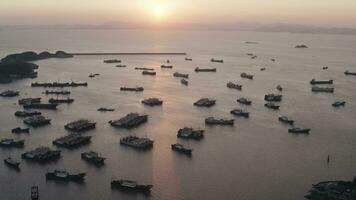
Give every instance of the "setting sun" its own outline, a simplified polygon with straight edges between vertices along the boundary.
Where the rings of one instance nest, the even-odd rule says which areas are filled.
[[[159,17],[160,15],[161,17],[162,12],[161,7],[157,6],[154,8],[154,12],[155,16]]]

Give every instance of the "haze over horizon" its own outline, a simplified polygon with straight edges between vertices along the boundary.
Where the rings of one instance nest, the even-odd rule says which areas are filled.
[[[0,25],[10,26],[15,25],[41,25],[62,24],[66,25],[79,24],[102,24],[107,22],[118,21],[129,23],[165,24],[170,23],[179,23],[188,24],[192,23],[215,24],[235,23],[238,22],[264,24],[273,24],[277,23],[290,24],[301,24],[317,26],[356,28],[356,1],[352,0],[327,1],[321,0],[275,0],[271,1],[259,0],[219,0],[209,1],[197,0],[193,1],[183,0],[136,0],[132,1],[114,0],[74,0],[49,1],[37,0],[27,0],[25,5],[22,0],[2,0],[0,3]]]

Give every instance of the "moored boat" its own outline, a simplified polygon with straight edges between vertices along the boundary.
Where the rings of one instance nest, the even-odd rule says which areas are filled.
[[[137,113],[130,113],[125,116],[119,119],[120,120],[109,121],[109,124],[112,126],[123,128],[131,128],[136,127],[148,121],[148,115],[141,115]]]
[[[171,65],[161,65],[161,69],[162,68],[172,69],[174,67]]]
[[[99,156],[100,155],[96,152],[92,151],[88,151],[88,152],[81,153],[81,158],[84,160],[97,166],[100,166],[104,165],[104,162],[106,158]]]
[[[74,148],[81,147],[79,146],[85,145],[91,142],[91,136],[84,136],[80,134],[76,133],[75,133],[65,136],[61,137],[53,141],[52,143],[57,146],[61,147],[70,148],[68,149]]]
[[[333,93],[334,92],[334,88],[326,87],[321,87],[313,86],[312,88],[312,92],[318,92]]]
[[[244,72],[239,75],[241,76],[239,77],[248,79],[252,80],[253,79],[253,75],[248,74]]]
[[[112,63],[121,63],[121,60],[115,59],[108,59],[103,61],[105,62],[103,63],[109,63],[107,64]]]
[[[120,90],[123,91],[129,91],[140,92],[144,91],[144,88],[142,87],[120,87]]]
[[[153,146],[154,141],[147,138],[141,138],[134,136],[128,136],[120,139],[120,144],[123,145],[131,147],[138,149],[146,150],[152,148]]]
[[[14,97],[19,95],[19,91],[16,91],[8,90],[3,92],[2,93],[1,91],[0,96],[5,97]]]
[[[270,109],[277,110],[278,110],[280,106],[271,102],[267,102],[269,103],[265,103],[264,106]]]
[[[233,89],[242,90],[242,85],[236,84],[232,82],[228,82],[227,85],[227,87]]]
[[[287,116],[281,116],[277,119],[280,121],[287,124],[293,125],[294,124],[294,120],[289,119]]]
[[[86,119],[80,119],[66,124],[65,126],[64,124],[64,128],[70,131],[79,132],[81,132],[93,129],[96,127],[96,122],[93,122]]]
[[[41,103],[32,103],[30,104],[25,104],[22,106],[26,109],[41,109],[56,110],[58,105],[58,104],[47,103],[49,104]]]
[[[50,124],[51,119],[48,119],[41,115],[36,115],[34,116],[33,116],[25,118],[24,123],[30,126],[36,127],[40,126],[44,126],[45,125]]]
[[[144,71],[143,70],[142,75],[150,75],[155,76],[156,74],[156,72],[154,71]]]
[[[309,133],[311,129],[304,128],[300,128],[295,127],[288,129],[288,132],[293,133],[300,133],[309,134]]]
[[[351,75],[356,76],[356,72],[351,72],[348,70],[347,70],[343,73],[346,75]]]
[[[1,139],[0,142],[0,147],[10,148],[11,147],[20,148],[24,147],[24,140],[19,140],[4,138],[5,139]]]
[[[188,81],[185,79],[181,79],[180,83],[181,81],[181,84],[186,85],[188,85]]]
[[[173,151],[178,151],[176,152],[182,153],[187,155],[191,155],[192,153],[192,149],[184,147],[182,144],[176,143],[177,144],[173,144],[172,143],[171,148]]]
[[[174,77],[178,77],[188,79],[189,78],[189,74],[185,74],[177,72],[176,71],[173,75]]]
[[[8,166],[12,168],[19,169],[20,162],[18,161],[13,160],[11,157],[6,157],[8,158],[4,159],[4,163]]]
[[[282,95],[278,94],[268,94],[264,96],[264,100],[267,101],[271,101],[278,102],[282,101]]]
[[[24,99],[19,99],[18,102],[19,105],[30,104],[35,103],[39,103],[41,102],[41,98],[22,98]]]
[[[146,105],[153,106],[162,105],[163,101],[157,98],[148,98],[141,101],[141,102]]]
[[[25,128],[17,127],[15,128],[14,128],[10,131],[13,133],[29,133],[30,131],[30,129],[29,128]]]
[[[310,81],[310,84],[314,85],[319,84],[333,84],[333,80],[318,80],[320,81],[313,79]]]
[[[133,69],[138,70],[150,71],[154,71],[154,69],[152,68],[140,67],[136,67]]]
[[[150,192],[150,191],[153,186],[151,185],[141,185],[136,182],[137,181],[126,180],[120,179],[122,180],[115,180],[111,181],[111,188],[115,189],[126,190],[137,192]]]
[[[241,109],[233,109],[235,110],[231,110],[230,113],[236,116],[241,116],[247,118],[249,118],[249,112],[245,111],[244,111]]]
[[[205,124],[212,125],[232,125],[230,126],[234,125],[234,119],[226,119],[220,118],[209,117],[205,118]]]
[[[36,111],[16,111],[14,114],[15,116],[20,117],[28,117],[37,115],[41,115],[43,113]]]
[[[202,68],[196,67],[195,70],[195,72],[216,72],[216,68]]]
[[[242,97],[240,98],[238,98],[237,101],[238,103],[246,105],[251,105],[252,101]]]
[[[346,102],[344,101],[336,101],[331,105],[334,107],[336,107],[345,106]]]
[[[45,176],[46,176],[46,180],[61,181],[70,182],[68,181],[79,182],[83,182],[86,175],[86,173],[71,174],[64,170],[55,170],[52,172],[47,172]]]
[[[49,90],[45,90],[47,91],[43,92],[43,94],[50,95],[50,94],[59,95],[67,95],[71,94],[71,92],[66,90],[57,91]]]
[[[216,101],[215,99],[203,98],[200,99],[193,104],[194,106],[201,107],[210,107],[214,105],[215,105]]]
[[[98,109],[97,110],[97,111],[104,112],[112,112],[116,110],[111,108],[106,108],[102,107]]]
[[[213,58],[209,61],[213,62],[222,63],[225,62],[221,59],[216,59]]]
[[[51,98],[47,101],[52,104],[69,103],[68,104],[75,102],[73,101],[75,100],[71,98],[61,99],[56,98],[58,99]]]
[[[26,152],[21,155],[23,159],[31,160],[39,162],[46,162],[56,160],[60,158],[61,152],[60,150],[51,150],[50,148],[46,147],[38,147],[38,148]]]
[[[199,140],[203,138],[204,136],[204,130],[198,129],[196,129],[196,130],[192,128],[185,127],[180,129],[179,128],[177,135],[178,138],[190,139]]]

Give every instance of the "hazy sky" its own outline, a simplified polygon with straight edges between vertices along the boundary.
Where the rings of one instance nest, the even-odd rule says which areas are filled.
[[[194,22],[212,23],[235,22],[278,23],[308,24],[328,26],[335,26],[356,27],[356,0],[0,0],[0,25],[10,25],[14,24],[18,25],[39,24],[78,24],[82,23],[93,24],[115,21],[154,22],[158,23],[165,22],[181,22],[185,23]]]

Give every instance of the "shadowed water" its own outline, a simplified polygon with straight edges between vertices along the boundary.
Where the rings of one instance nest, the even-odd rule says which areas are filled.
[[[54,148],[51,141],[69,133],[62,127],[68,122],[82,118],[86,118],[97,122],[97,129],[85,133],[92,136],[91,144],[72,150],[62,149],[62,158],[56,162],[44,165],[22,161],[20,173],[0,164],[0,199],[29,199],[30,186],[39,185],[41,199],[155,199],[159,200],[170,199],[284,199],[301,200],[313,183],[326,180],[350,179],[355,175],[356,161],[356,112],[355,91],[356,77],[344,76],[344,70],[356,71],[356,37],[350,36],[239,32],[166,32],[144,31],[92,31],[88,30],[62,31],[23,31],[0,31],[0,57],[13,53],[27,50],[44,51],[64,50],[70,52],[187,52],[193,61],[185,61],[183,56],[79,56],[69,59],[49,59],[36,62],[40,67],[38,79],[26,79],[0,86],[0,91],[11,89],[20,91],[20,97],[0,98],[0,137],[25,138],[25,149],[0,149],[0,159],[10,156],[19,159],[24,151],[43,145]],[[32,81],[71,81],[88,82],[88,87],[70,88],[75,102],[69,105],[60,105],[57,111],[41,111],[45,116],[52,119],[51,125],[31,130],[29,135],[12,134],[11,129],[18,126],[25,126],[20,118],[14,117],[14,112],[21,109],[16,102],[21,97],[42,97],[44,101],[51,97],[40,94],[46,89],[29,87]],[[110,190],[110,181],[114,178],[127,178],[154,185],[150,196]],[[85,184],[45,182],[45,172],[56,168],[70,171],[87,173]],[[107,122],[124,116],[130,112],[144,113],[149,115],[148,123],[131,130],[112,128]],[[155,141],[153,150],[144,152],[118,145],[119,139],[127,134],[151,138]],[[264,107],[263,95],[278,91],[274,88],[279,84],[283,87],[283,99],[280,111],[271,111]],[[321,79],[334,79],[335,94],[312,94],[309,82],[312,78]],[[199,142],[176,139],[177,130],[185,126],[205,129],[205,138]],[[311,135],[294,135],[287,132],[288,126],[280,123],[277,119],[281,115],[286,115],[294,119],[297,126],[311,128]],[[97,168],[81,160],[80,153],[90,150],[96,151],[107,158],[105,167]],[[235,118],[235,127],[205,126],[204,118],[209,116]],[[171,151],[170,145],[178,141],[194,149],[192,158]],[[194,102],[203,96],[217,99],[217,104],[210,108],[198,108],[193,106]],[[150,97],[158,97],[165,101],[161,107],[148,107],[141,104],[141,100]],[[233,108],[246,108],[250,113],[249,119],[235,117],[229,114]],[[143,76],[133,67],[154,67],[158,76]],[[145,87],[144,93],[120,92],[120,86],[141,86]],[[103,59],[119,58],[129,67],[116,69],[115,64],[104,64]],[[180,79],[172,76],[175,71],[190,74],[188,86],[181,85]],[[195,73],[193,68],[198,67],[217,67],[217,73]],[[253,102],[251,106],[241,106],[236,101],[237,97],[249,97]],[[232,90],[225,87],[229,80],[243,85],[242,91]],[[335,109],[330,105],[341,98],[347,102],[345,107]],[[254,80],[240,79],[241,71],[255,75]],[[160,65],[169,58],[174,69],[161,69]],[[115,112],[97,112],[98,107],[116,108]],[[294,49],[295,44],[308,44],[309,49]],[[212,57],[224,59],[223,64],[209,62]],[[253,61],[245,53],[254,53],[259,57]],[[101,73],[92,80],[87,76],[91,73]],[[244,41],[255,41],[260,44],[245,44]],[[329,165],[325,162],[329,154],[331,160]],[[328,66],[329,70],[322,70],[322,66]],[[266,67],[266,71],[260,71],[260,67]]]

